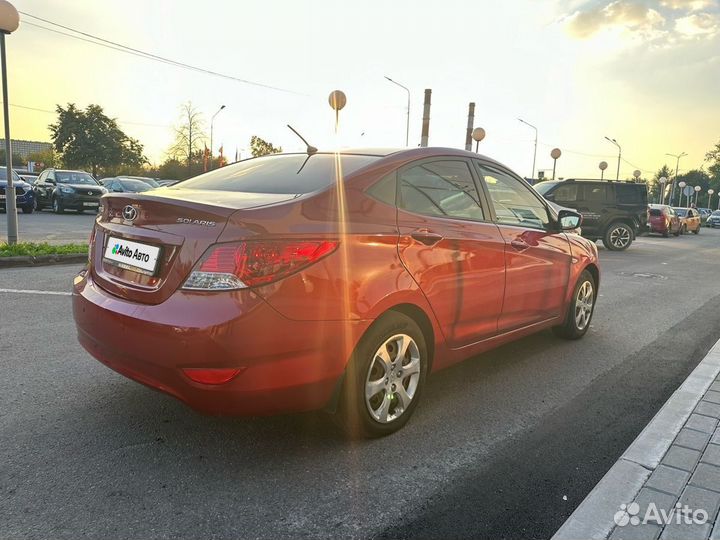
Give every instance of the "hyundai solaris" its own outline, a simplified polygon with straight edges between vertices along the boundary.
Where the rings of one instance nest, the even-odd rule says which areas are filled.
[[[323,409],[354,436],[380,436],[396,431],[408,421],[421,398],[428,374],[512,340],[549,328],[563,338],[580,339],[589,329],[598,292],[599,271],[596,245],[576,234],[582,217],[576,212],[549,204],[517,175],[496,161],[465,151],[439,147],[398,150],[367,149],[270,155],[238,162],[166,188],[140,193],[105,194],[91,238],[88,267],[74,279],[73,308],[80,342],[95,358],[123,375],[178,398],[195,409],[211,414],[252,415]]]

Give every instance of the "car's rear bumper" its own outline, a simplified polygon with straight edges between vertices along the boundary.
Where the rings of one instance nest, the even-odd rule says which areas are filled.
[[[87,351],[110,368],[132,379],[176,397],[195,409],[210,414],[255,415],[323,408],[330,400],[356,342],[371,321],[295,321],[285,318],[251,291],[205,293],[177,292],[160,305],[146,305],[126,301],[111,295],[95,284],[89,274],[80,274],[74,281],[73,310],[80,342]],[[226,384],[212,385],[196,383],[183,374],[182,368],[237,368],[243,371]]]

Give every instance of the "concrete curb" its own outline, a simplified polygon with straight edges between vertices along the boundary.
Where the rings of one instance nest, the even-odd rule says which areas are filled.
[[[614,516],[620,504],[633,501],[645,482],[655,469],[692,412],[720,371],[720,339],[708,353],[691,374],[673,394],[630,446],[555,534],[551,540],[564,540],[607,539],[615,525]]]
[[[6,268],[25,267],[64,264],[73,264],[86,262],[88,258],[87,254],[56,254],[55,255],[23,256],[0,257],[0,269]]]

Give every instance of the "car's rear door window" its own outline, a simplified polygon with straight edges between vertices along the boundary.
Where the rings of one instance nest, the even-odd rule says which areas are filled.
[[[618,204],[644,204],[645,202],[642,193],[641,186],[634,184],[616,184],[615,187]]]
[[[468,163],[462,160],[448,160],[424,162],[400,171],[398,177],[400,188],[399,206],[406,211],[431,216],[476,220],[481,221],[485,219],[478,192]]]
[[[554,192],[554,200],[557,202],[576,202],[578,199],[578,188],[577,184],[573,183],[567,183],[559,186]]]
[[[609,192],[608,185],[596,184],[587,184],[582,186],[583,194],[583,200],[587,202],[606,203],[609,199]]]

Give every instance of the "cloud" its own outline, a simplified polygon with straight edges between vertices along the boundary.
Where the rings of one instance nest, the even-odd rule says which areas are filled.
[[[675,20],[675,31],[683,37],[690,38],[701,37],[705,38],[715,36],[720,30],[720,16],[708,13],[694,13]]]
[[[662,0],[660,5],[674,10],[697,11],[710,7],[714,4],[713,0]]]
[[[648,37],[655,37],[665,26],[666,20],[658,11],[639,2],[631,0],[616,0],[607,4],[578,10],[567,18],[567,28],[572,36],[582,39],[587,39],[605,30],[621,30]]]

